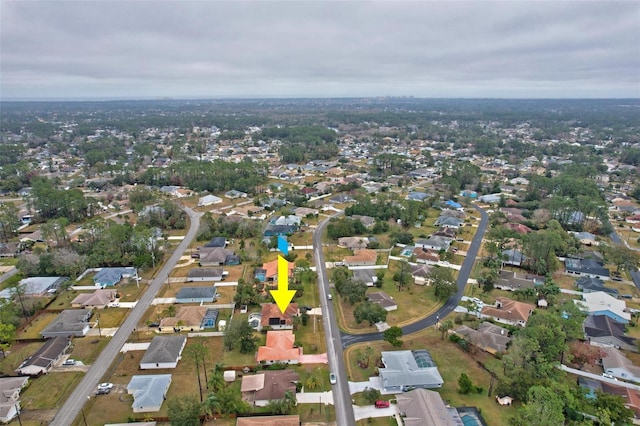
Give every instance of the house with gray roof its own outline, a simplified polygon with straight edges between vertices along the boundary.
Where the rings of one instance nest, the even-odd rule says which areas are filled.
[[[218,281],[222,281],[228,273],[227,273],[221,268],[194,268],[189,270],[187,280],[189,282],[197,282]]]
[[[0,423],[7,423],[13,419],[14,417],[18,415],[20,408],[20,403],[19,399],[21,390],[28,384],[29,378],[27,377],[5,377],[0,379]]]
[[[527,277],[518,276],[515,271],[500,270],[494,287],[501,290],[510,291],[523,290],[529,288],[533,288],[543,283],[543,279],[537,277],[533,277],[525,276]]]
[[[33,376],[37,376],[48,373],[55,363],[63,357],[71,345],[71,339],[68,337],[54,337],[56,338],[49,339],[31,356],[18,367],[15,371],[22,375]]]
[[[171,382],[172,374],[162,374],[160,375],[133,375],[127,387],[128,394],[133,395],[134,400],[132,404],[133,413],[154,412],[159,412],[165,399]]]
[[[214,237],[208,242],[203,246],[205,247],[209,247],[213,248],[217,247],[221,248],[225,248],[227,244],[227,240],[226,237],[218,236],[219,237]]]
[[[415,241],[414,246],[416,247],[434,250],[438,251],[442,250],[447,251],[451,245],[452,239],[445,237],[437,236],[433,236],[427,239],[421,238]]]
[[[379,305],[387,311],[392,311],[397,310],[398,306],[391,296],[382,291],[377,292],[367,293],[366,296],[367,300],[371,302]]]
[[[233,189],[229,191],[228,191],[224,194],[226,198],[232,199],[243,198],[247,198],[248,194],[244,192]]]
[[[429,195],[429,194],[425,192],[415,191],[410,191],[406,197],[407,200],[414,201],[422,202],[423,201],[430,196]]]
[[[352,215],[351,217],[356,220],[360,221],[367,229],[369,229],[374,227],[376,221],[374,217],[361,215]]]
[[[217,266],[221,266],[227,263],[228,258],[234,255],[234,252],[231,250],[217,247],[215,248],[202,248],[200,251],[199,265],[204,267]]]
[[[637,383],[640,383],[640,367],[634,365],[632,361],[628,358],[619,349],[612,347],[601,348],[606,355],[601,359],[604,372],[611,375],[616,378]]]
[[[502,265],[509,265],[516,266],[520,267],[527,259],[520,250],[514,249],[507,249],[501,252]]]
[[[565,261],[565,268],[567,273],[582,276],[596,277],[607,281],[610,277],[609,270],[603,266],[603,265],[600,261],[591,258],[587,259],[579,259],[567,258]]]
[[[593,346],[614,347],[630,351],[637,352],[638,350],[635,338],[625,335],[625,325],[613,319],[606,315],[588,315],[583,323],[583,328],[585,333],[585,337]]]
[[[119,283],[123,278],[131,278],[137,276],[137,269],[133,267],[106,267],[102,268],[94,275],[93,280],[96,287],[104,288],[107,287],[112,287]]]
[[[457,229],[461,227],[464,223],[465,222],[461,219],[451,216],[439,216],[435,222],[435,226],[448,227],[448,228]]]
[[[61,284],[70,279],[66,277],[31,277],[20,280],[19,285],[24,288],[24,294],[27,296],[41,296],[57,290]]]
[[[91,317],[92,309],[68,309],[62,311],[53,321],[42,330],[40,334],[45,338],[60,337],[68,337],[72,336],[77,337],[82,337],[86,335],[90,328],[89,319]]]
[[[182,287],[178,292],[176,296],[176,303],[211,303],[215,302],[216,293],[216,289],[215,285],[210,287]]]
[[[604,281],[599,278],[588,276],[582,276],[575,283],[576,287],[586,293],[601,291],[609,294],[614,297],[618,297],[618,289],[609,288],[605,287]]]
[[[378,280],[375,269],[356,269],[351,272],[353,272],[353,277],[354,281],[360,281],[364,283],[369,287],[373,287]]]
[[[149,369],[176,368],[187,341],[186,335],[160,335],[154,337],[140,362],[140,369]]]
[[[379,369],[379,373],[384,391],[392,393],[400,393],[417,388],[440,388],[443,384],[443,380],[439,372],[428,351],[423,350],[385,351],[381,352],[382,360],[384,367]]]

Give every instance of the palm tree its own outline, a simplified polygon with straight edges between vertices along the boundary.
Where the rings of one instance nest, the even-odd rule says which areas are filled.
[[[374,351],[373,347],[369,346],[367,346],[364,351],[365,363],[365,368],[368,368],[370,360],[370,357],[373,356],[374,352]]]
[[[309,390],[313,390],[317,389],[320,385],[320,383],[318,379],[315,375],[310,375],[305,381],[305,387]]]
[[[214,414],[221,414],[222,408],[220,401],[216,394],[211,392],[207,396],[203,404],[204,411],[207,417],[208,418]]]

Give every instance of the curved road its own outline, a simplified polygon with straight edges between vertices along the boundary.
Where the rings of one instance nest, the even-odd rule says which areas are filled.
[[[440,318],[444,318],[455,309],[458,305],[461,299],[482,242],[483,237],[489,222],[489,217],[485,210],[479,207],[474,205],[475,209],[481,213],[481,220],[478,226],[458,275],[457,282],[458,291],[448,299],[446,303],[433,314],[417,321],[406,326],[402,327],[403,335],[406,335],[414,333],[436,324]],[[378,332],[362,334],[352,334],[341,332],[341,339],[343,348],[354,344],[379,340],[383,340],[383,333]]]
[[[72,393],[71,393],[50,424],[54,426],[71,426],[80,413],[82,408],[94,391],[118,354],[119,351],[131,334],[143,316],[161,287],[166,281],[169,274],[196,235],[202,214],[185,207],[186,211],[190,218],[190,227],[185,237],[168,260],[153,279],[136,305],[131,311],[124,322],[101,353]]]
[[[325,333],[330,371],[336,375],[337,383],[332,386],[333,397],[336,414],[336,424],[342,426],[348,426],[355,425],[355,419],[343,355],[343,348],[340,331],[337,322],[333,304],[328,301],[329,288],[327,274],[322,247],[322,236],[324,229],[331,218],[339,216],[343,212],[339,212],[321,222],[315,230],[313,236],[313,241],[316,269],[318,276],[319,291],[323,313],[322,317]]]

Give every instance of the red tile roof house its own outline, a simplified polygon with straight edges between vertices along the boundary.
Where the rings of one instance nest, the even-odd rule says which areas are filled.
[[[495,306],[486,305],[481,309],[480,318],[491,318],[498,322],[506,324],[524,327],[529,317],[535,309],[534,305],[516,301],[502,297],[497,297]]]
[[[256,359],[259,363],[267,365],[277,363],[298,364],[304,350],[300,347],[295,347],[295,337],[292,330],[273,330],[267,332],[266,341],[265,345],[258,348]]]
[[[272,330],[293,330],[293,317],[299,315],[298,303],[290,303],[283,314],[275,303],[262,304],[261,321],[261,328],[269,327]]]

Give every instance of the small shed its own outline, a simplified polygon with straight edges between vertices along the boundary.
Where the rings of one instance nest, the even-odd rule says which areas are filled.
[[[234,370],[228,370],[223,372],[223,377],[225,381],[226,382],[234,382],[236,379],[236,371]]]

